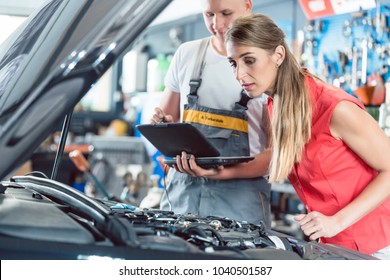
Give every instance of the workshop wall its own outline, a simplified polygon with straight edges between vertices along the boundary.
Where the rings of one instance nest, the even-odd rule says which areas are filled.
[[[320,76],[325,78],[329,82],[341,85],[346,90],[353,94],[353,90],[369,82],[369,78],[375,73],[383,76],[385,80],[388,78],[389,54],[390,49],[389,40],[389,21],[390,11],[388,7],[381,7],[380,12],[375,9],[349,14],[339,15],[320,19],[313,21],[308,21],[304,28],[305,37],[303,54],[302,58],[303,64]]]
[[[383,1],[373,9],[321,18],[315,20],[307,21],[303,29],[303,39],[300,59],[302,65],[328,82],[340,87],[352,95],[360,99],[366,106],[367,111],[377,120],[386,134],[390,137],[390,98],[386,96],[386,88],[390,88],[390,76],[389,72],[390,60],[390,0]]]

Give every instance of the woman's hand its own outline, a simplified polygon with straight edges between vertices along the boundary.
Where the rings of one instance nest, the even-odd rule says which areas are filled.
[[[338,234],[342,230],[338,224],[335,217],[331,216],[326,216],[316,211],[314,211],[307,214],[300,214],[294,217],[295,220],[298,221],[301,228],[305,235],[309,237],[311,241],[312,240],[316,240],[321,237],[329,238],[334,236]]]
[[[185,152],[182,152],[181,156],[176,156],[176,162],[175,169],[179,172],[186,173],[193,177],[205,177],[217,175],[223,168],[223,166],[221,166],[217,168],[205,169],[197,165],[196,162],[195,158],[193,155],[189,155]]]

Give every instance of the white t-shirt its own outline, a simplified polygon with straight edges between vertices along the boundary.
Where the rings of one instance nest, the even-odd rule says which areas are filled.
[[[242,89],[235,77],[232,69],[226,57],[217,53],[209,43],[209,45],[206,53],[205,64],[202,75],[202,81],[197,93],[199,97],[198,101],[199,105],[217,109],[233,110],[235,102],[239,102]],[[165,87],[175,92],[180,92],[180,115],[182,120],[184,104],[188,103],[187,96],[190,90],[189,84],[193,71],[201,41],[201,39],[184,43],[180,46],[173,57],[167,74],[165,78]],[[249,132],[250,154],[254,155],[264,150],[266,143],[266,138],[262,123],[262,116],[263,106],[266,106],[267,100],[267,96],[263,93],[260,97],[250,100],[248,104]]]

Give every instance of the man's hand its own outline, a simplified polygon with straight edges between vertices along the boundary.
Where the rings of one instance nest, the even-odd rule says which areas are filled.
[[[176,156],[176,162],[175,169],[179,172],[186,173],[193,177],[207,177],[211,176],[216,175],[225,167],[222,166],[215,168],[205,169],[197,165],[196,162],[195,156],[191,155],[187,155],[187,153],[186,152],[182,152],[181,156]]]
[[[150,120],[150,123],[154,124],[158,123],[167,122],[173,122],[173,117],[170,115],[165,114],[163,110],[161,108],[157,107],[154,109],[155,113]]]

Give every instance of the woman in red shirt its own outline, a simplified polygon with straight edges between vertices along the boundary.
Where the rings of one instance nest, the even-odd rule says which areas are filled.
[[[259,14],[254,14],[236,20],[226,36],[228,57],[237,78],[249,96],[255,97],[265,93],[269,95],[269,109],[272,121],[272,157],[269,173],[269,181],[274,182],[288,178],[294,187],[307,209],[307,214],[297,215],[296,218],[305,234],[312,240],[320,238],[321,242],[336,244],[383,258],[390,258],[389,254],[381,257],[381,252],[389,251],[390,239],[390,141],[373,118],[367,113],[361,102],[342,90],[324,82],[301,67],[287,47],[284,33],[269,17]]]

